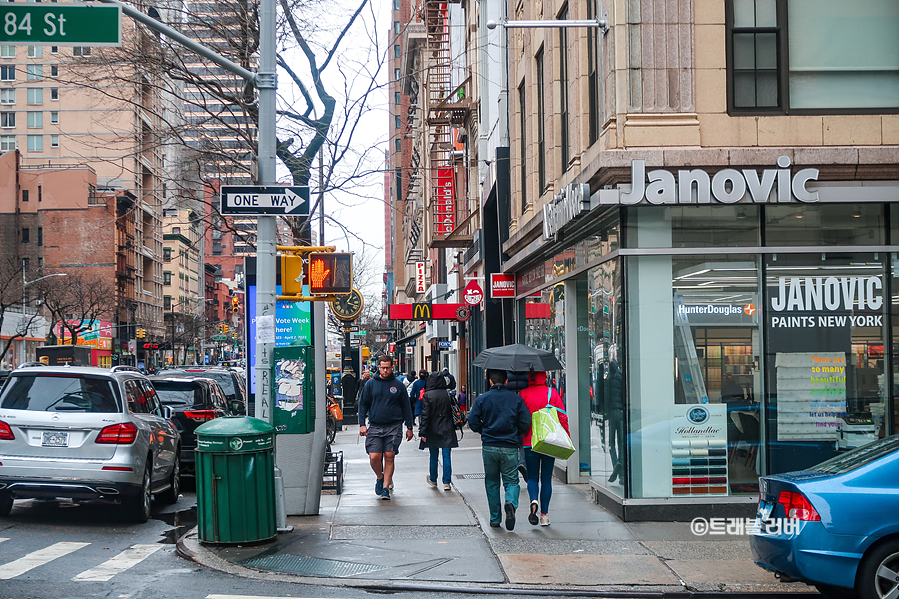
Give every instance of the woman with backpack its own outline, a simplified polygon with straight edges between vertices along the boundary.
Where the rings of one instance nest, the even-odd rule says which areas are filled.
[[[525,434],[523,442],[527,472],[527,487],[530,500],[530,509],[528,520],[531,525],[549,526],[548,508],[552,493],[552,479],[555,458],[535,452],[531,449],[532,439],[532,429]],[[553,387],[547,386],[547,377],[545,372],[531,372],[527,388],[519,392],[531,414],[550,405],[557,408],[560,423],[569,437],[568,419],[561,396]]]
[[[452,405],[452,401],[447,390],[447,379],[440,373],[431,373],[427,378],[425,390],[421,397],[422,408],[419,423],[420,449],[428,449],[430,453],[430,467],[426,482],[433,488],[437,488],[438,456],[442,449],[443,465],[443,491],[450,491],[452,470],[451,461],[451,449],[458,446],[458,440],[456,436]]]

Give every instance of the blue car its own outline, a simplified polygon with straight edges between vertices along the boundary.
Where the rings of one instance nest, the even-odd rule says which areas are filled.
[[[839,455],[806,470],[763,477],[759,480],[760,492],[756,528],[750,536],[751,551],[756,564],[779,575],[782,580],[797,580],[813,585],[829,599],[899,599],[899,435],[894,435]]]

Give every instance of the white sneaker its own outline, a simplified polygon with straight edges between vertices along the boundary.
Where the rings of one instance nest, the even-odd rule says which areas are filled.
[[[550,521],[547,514],[541,514],[539,517],[539,525],[544,526],[548,526],[550,525]]]
[[[427,484],[433,488],[435,488],[438,486],[437,485],[436,481],[432,481],[429,476],[430,475],[426,475],[426,480]]]
[[[444,483],[443,486],[443,490],[448,492],[452,490],[451,487],[452,486],[448,483]]]
[[[395,483],[391,482],[388,487],[388,488],[391,492],[394,488],[394,484]]]

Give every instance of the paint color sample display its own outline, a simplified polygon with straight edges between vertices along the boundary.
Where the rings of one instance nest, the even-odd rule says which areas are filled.
[[[728,478],[726,424],[726,404],[691,404],[675,406],[671,412],[671,496],[714,495],[728,495]]]

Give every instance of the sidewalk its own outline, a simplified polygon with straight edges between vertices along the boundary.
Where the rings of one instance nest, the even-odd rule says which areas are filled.
[[[548,528],[527,523],[528,496],[523,483],[515,530],[489,528],[489,512],[485,495],[479,436],[467,429],[458,449],[453,450],[453,491],[431,488],[426,482],[428,452],[418,451],[418,440],[403,444],[398,456],[392,501],[383,501],[374,494],[374,478],[356,425],[338,434],[332,450],[345,452],[345,485],[342,495],[323,495],[319,516],[288,517],[293,532],[279,535],[275,542],[253,547],[216,547],[199,544],[195,529],[178,543],[181,553],[203,565],[243,576],[265,579],[291,579],[308,583],[389,588],[472,589],[538,589],[555,592],[566,590],[663,594],[678,593],[815,592],[803,584],[783,584],[751,562],[747,536],[694,536],[688,523],[652,522],[624,523],[591,501],[587,485],[567,485],[555,480]]]

